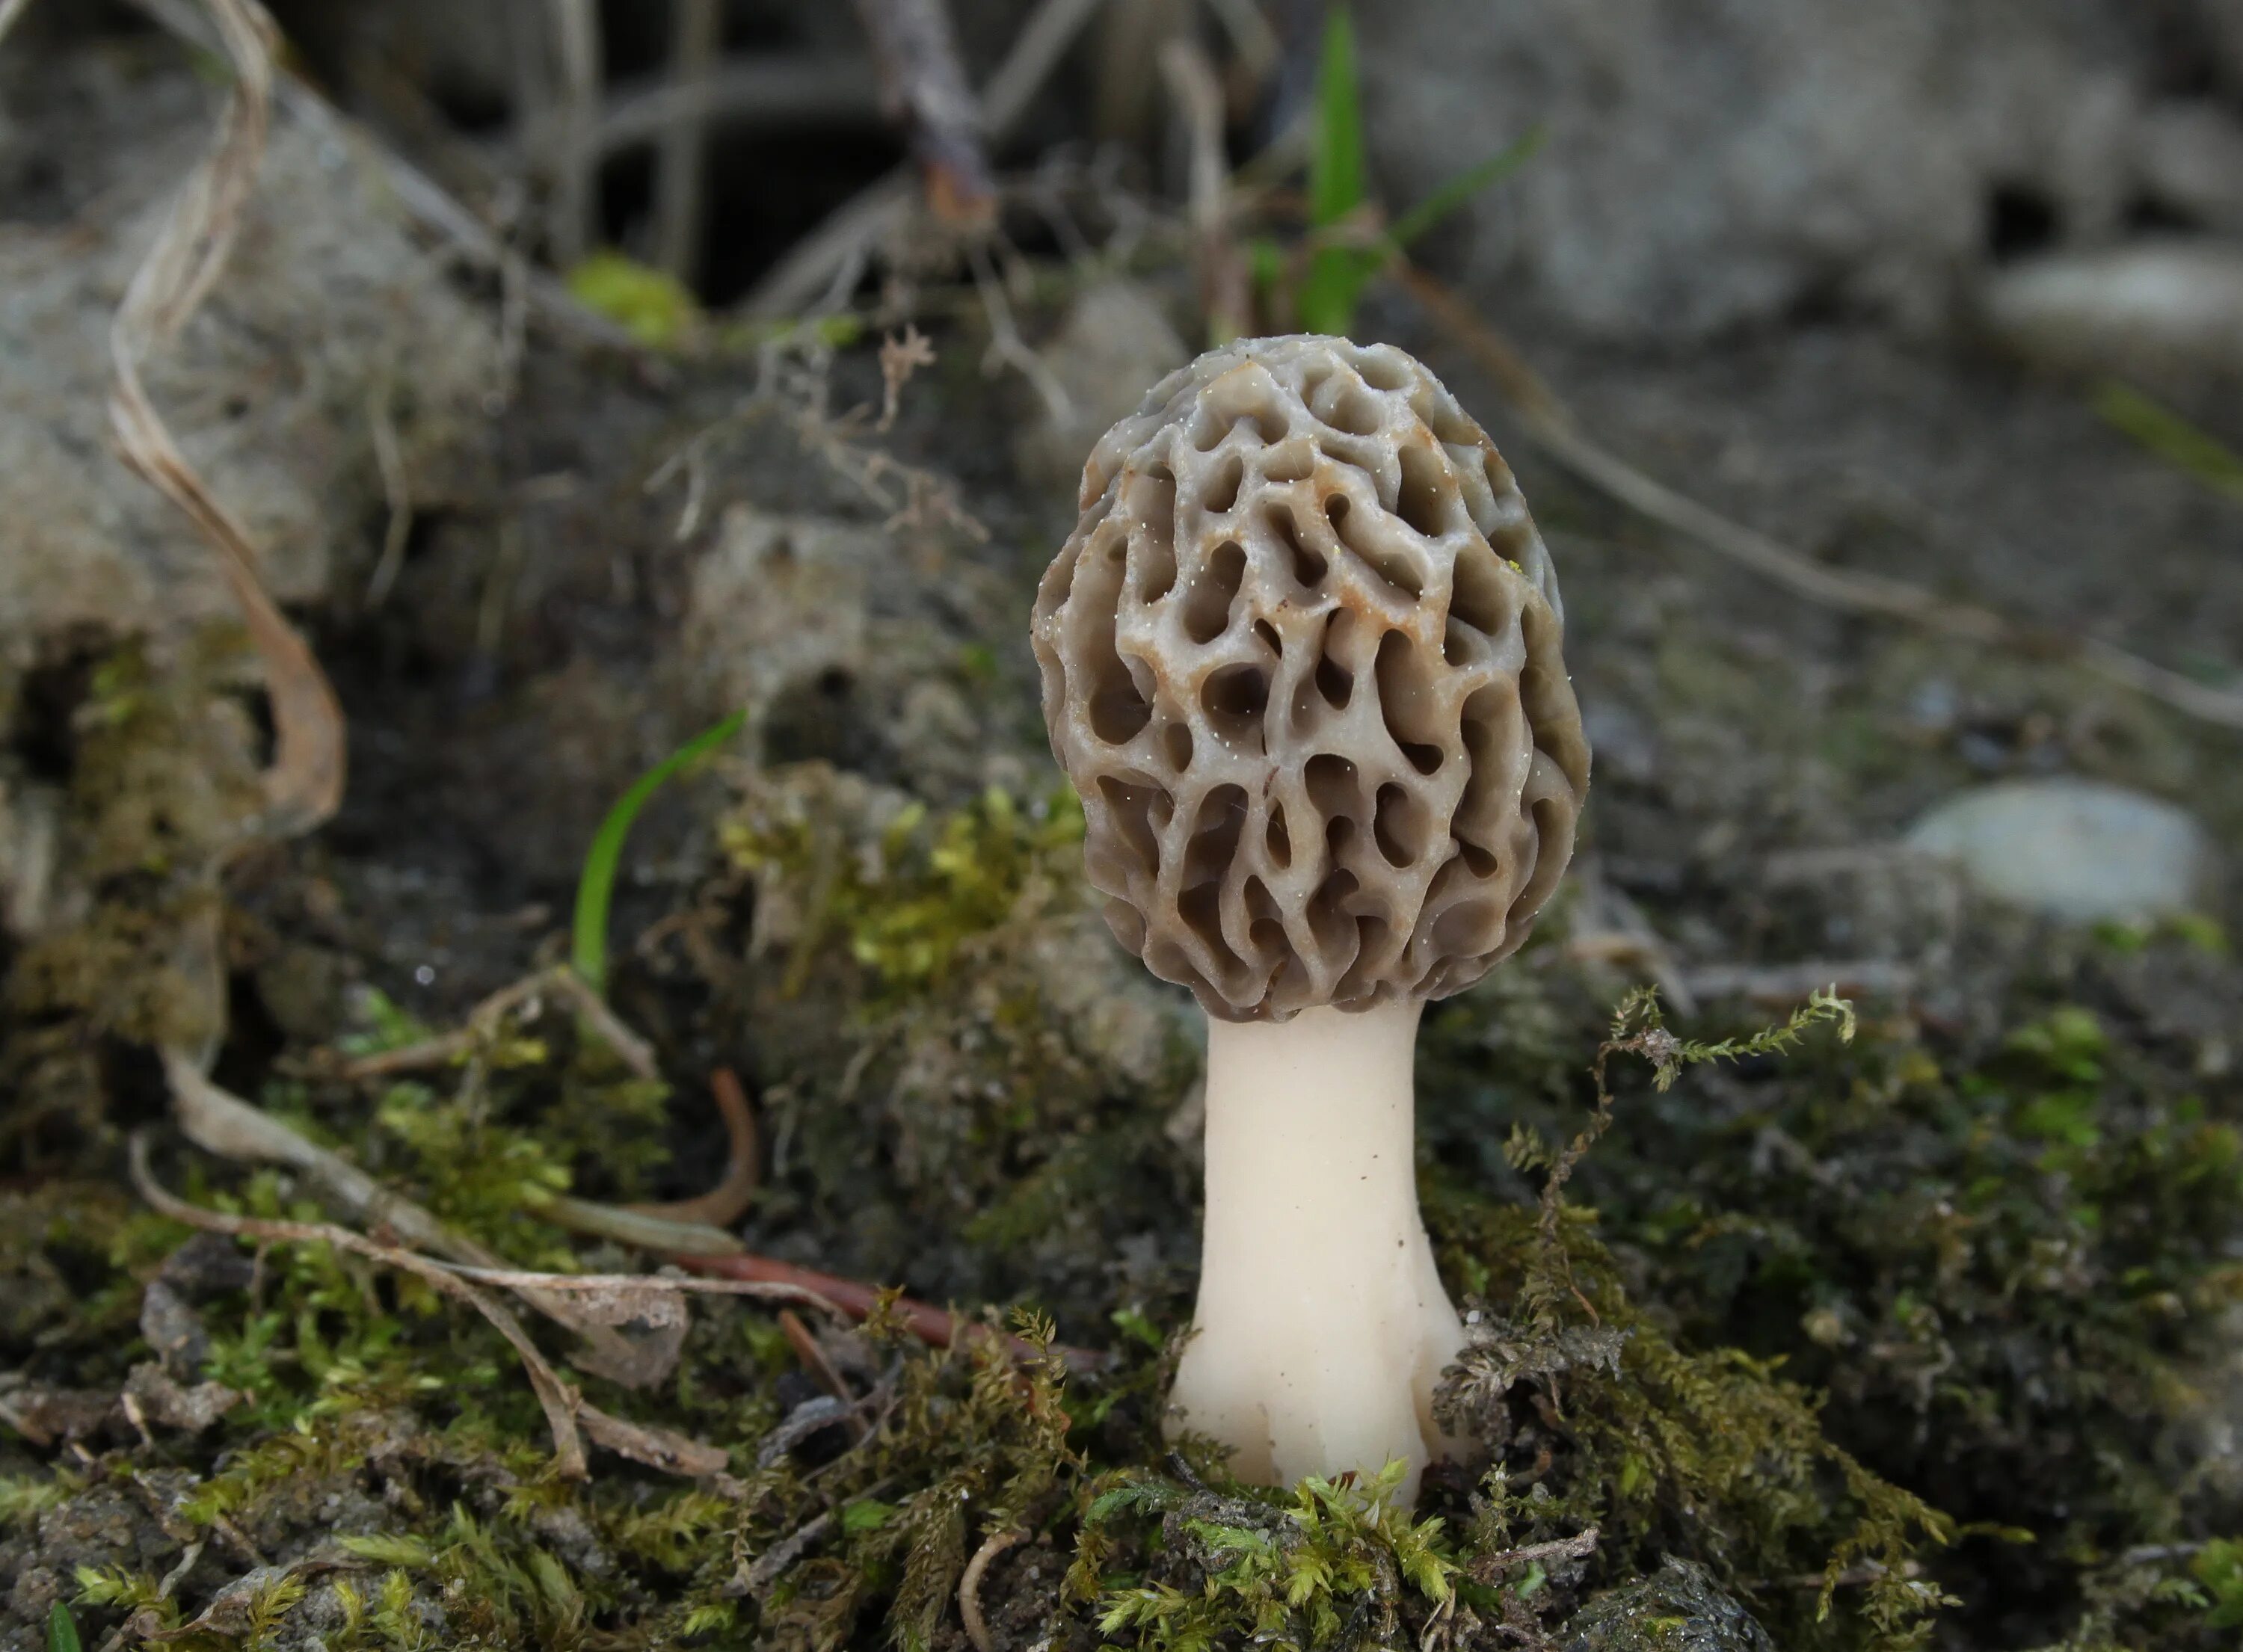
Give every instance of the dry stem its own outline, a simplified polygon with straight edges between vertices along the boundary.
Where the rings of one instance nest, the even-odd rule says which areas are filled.
[[[992,1533],[979,1548],[966,1566],[959,1585],[958,1596],[963,1628],[977,1652],[994,1652],[994,1644],[980,1607],[980,1591],[983,1577],[991,1563],[1004,1552],[1027,1540],[1027,1533],[1015,1530]]]
[[[276,30],[257,0],[205,0],[236,75],[214,148],[181,188],[158,240],[135,273],[111,326],[111,349],[116,379],[109,406],[125,462],[174,503],[212,546],[265,668],[275,732],[275,756],[264,781],[267,810],[261,834],[286,837],[311,829],[330,818],[340,803],[345,770],[345,732],[340,707],[314,656],[263,588],[259,557],[240,522],[212,494],[178,448],[140,380],[142,362],[176,338],[221,277],[251,194],[269,128]]]
[[[704,179],[710,121],[704,90],[715,71],[721,48],[722,7],[719,0],[671,0],[671,76],[688,100],[664,129],[661,142],[657,211],[657,260],[661,268],[690,285],[697,274],[705,231],[708,202]]]

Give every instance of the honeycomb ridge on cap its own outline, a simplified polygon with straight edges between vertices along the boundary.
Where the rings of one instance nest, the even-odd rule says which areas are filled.
[[[1357,1010],[1407,995],[1436,998],[1463,989],[1521,944],[1569,860],[1590,760],[1562,654],[1562,608],[1553,566],[1507,467],[1485,434],[1423,365],[1395,347],[1297,335],[1239,341],[1170,374],[1095,446],[1084,469],[1081,520],[1039,585],[1032,632],[1052,749],[1083,799],[1087,871],[1114,932],[1157,977],[1189,986],[1212,1017],[1282,1020],[1316,1004]]]

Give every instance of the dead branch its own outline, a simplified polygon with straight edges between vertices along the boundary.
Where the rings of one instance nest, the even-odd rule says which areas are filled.
[[[966,1566],[960,1582],[958,1595],[961,1621],[967,1635],[978,1652],[994,1652],[994,1644],[981,1608],[980,1596],[981,1581],[990,1564],[1001,1554],[1027,1540],[1027,1533],[1015,1530],[992,1533],[977,1549]]]
[[[835,271],[845,268],[907,224],[917,193],[908,171],[899,171],[882,178],[838,208],[769,272],[740,307],[749,318],[771,319],[793,315],[812,303],[827,288]],[[1079,32],[1106,0],[1042,0],[987,85],[980,103],[983,132],[991,144],[1000,142],[1013,130]]]
[[[265,668],[275,731],[275,758],[265,778],[266,818],[258,824],[261,835],[289,837],[330,819],[340,802],[345,773],[345,729],[340,704],[312,652],[264,589],[259,557],[240,522],[212,494],[178,449],[142,385],[140,366],[154,352],[173,341],[221,277],[253,189],[269,128],[277,30],[257,0],[205,0],[235,74],[213,150],[182,185],[156,243],[133,276],[111,328],[111,351],[115,378],[109,411],[124,461],[178,507],[219,554],[221,567]]]
[[[967,82],[945,0],[855,0],[880,73],[884,105],[891,119],[905,125],[924,180],[926,199],[939,222],[960,228],[985,228],[994,218],[995,192],[983,138],[981,110]]]
[[[1921,588],[1883,575],[1829,568],[1659,482],[1593,440],[1512,345],[1460,295],[1415,265],[1397,259],[1393,270],[1406,290],[1472,357],[1518,416],[1530,440],[1567,469],[1631,508],[1809,601],[1845,611],[1893,618],[1976,644],[2071,661],[2194,718],[2224,727],[2243,729],[2243,695],[2210,687],[2095,637],[2041,630],[1980,606],[1949,602]]]
[[[1479,1557],[1469,1568],[1476,1581],[1488,1584],[1505,1573],[1530,1565],[1584,1558],[1596,1550],[1600,1541],[1600,1531],[1593,1527],[1569,1537]]]

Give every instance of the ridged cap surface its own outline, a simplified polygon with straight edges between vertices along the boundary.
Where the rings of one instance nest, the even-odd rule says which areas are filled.
[[[1115,933],[1157,977],[1189,986],[1209,1014],[1226,1019],[1284,1018],[1316,1004],[1357,1009],[1402,996],[1441,997],[1465,987],[1521,944],[1569,860],[1590,762],[1562,655],[1562,608],[1552,564],[1507,467],[1486,436],[1425,366],[1394,347],[1304,336],[1245,340],[1210,353],[1165,379],[1096,445],[1085,467],[1080,521],[1041,583],[1032,629],[1051,745],[1084,802],[1087,870]]]

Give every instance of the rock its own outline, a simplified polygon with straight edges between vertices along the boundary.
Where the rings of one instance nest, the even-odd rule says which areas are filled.
[[[1472,278],[1505,280],[1585,330],[1620,338],[1690,337],[1834,305],[1878,311],[1915,326],[1940,323],[1950,307],[1956,277],[1988,263],[2004,202],[2022,202],[2062,241],[2090,242],[2122,228],[2132,173],[2133,124],[2154,83],[2155,42],[2130,0],[1953,6],[1930,0],[1862,6],[1847,0],[1526,0],[1481,9],[1461,28],[1453,0],[1390,0],[1360,40],[1374,165],[1389,207],[1398,211],[1542,122],[1548,140],[1526,167],[1464,211],[1462,255]]]
[[[1135,410],[1146,391],[1189,359],[1190,353],[1153,293],[1140,283],[1116,278],[1089,285],[1075,297],[1056,333],[1038,354],[1068,403],[1066,418],[1060,418],[1039,398],[1035,415],[1016,442],[1016,457],[1021,470],[1031,480],[1074,492],[1092,445],[1118,420]]]
[[[1771,1638],[1746,1608],[1718,1587],[1702,1566],[1669,1556],[1655,1575],[1598,1595],[1573,1616],[1563,1631],[1565,1652],[1775,1652]]]
[[[2205,97],[2162,104],[2146,111],[2137,131],[2137,164],[2142,191],[2149,202],[2205,228],[2230,234],[2243,233],[2243,122],[2219,103]]]
[[[1910,827],[1904,840],[1909,848],[1955,863],[1969,883],[1980,892],[2054,918],[2073,922],[2138,922],[2190,910],[2202,899],[2215,871],[2215,853],[2203,828],[2184,810],[2135,791],[2072,777],[1995,783],[1960,793],[1935,807]]]
[[[2007,347],[2028,359],[2060,371],[2113,373],[2174,386],[2243,378],[2243,245],[2191,238],[2034,259],[1998,272],[1985,286],[1982,306],[1988,329]]]
[[[950,555],[934,543],[914,543],[874,526],[816,515],[773,514],[744,503],[725,509],[712,542],[694,564],[679,660],[690,702],[744,708],[752,735],[765,762],[823,761],[885,782],[901,781],[926,799],[956,802],[994,783],[1018,791],[1023,776],[1040,774],[999,701],[973,688],[963,663],[976,638],[1011,628],[1017,601],[971,554]]]
[[[448,468],[497,383],[497,320],[455,287],[441,260],[418,245],[372,151],[305,129],[280,112],[232,258],[204,310],[145,374],[151,395],[189,459],[249,529],[273,594],[286,603],[318,600],[354,554],[370,560],[383,498],[371,434],[374,404],[389,407],[408,488],[422,510],[461,491]],[[0,570],[0,661],[24,662],[53,639],[182,631],[236,613],[213,555],[178,513],[116,458],[108,422],[110,319],[191,165],[211,144],[217,106],[213,90],[165,52],[156,64],[120,49],[19,58],[0,88],[12,119],[0,160],[0,519],[10,525]]]

